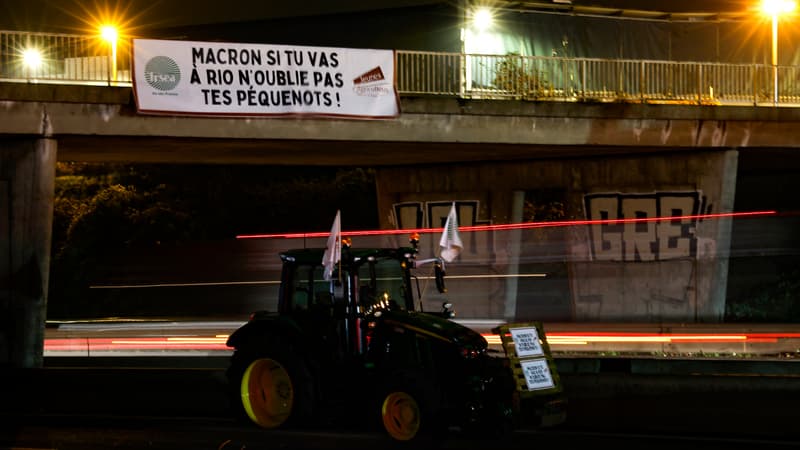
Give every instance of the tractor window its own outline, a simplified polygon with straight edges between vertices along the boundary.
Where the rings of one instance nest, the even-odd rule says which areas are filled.
[[[397,309],[405,309],[406,304],[403,272],[400,261],[393,259],[371,259],[359,267],[360,292],[360,302],[367,307],[373,305]]]
[[[292,310],[309,310],[318,304],[322,306],[330,306],[332,302],[332,298],[330,290],[331,282],[324,280],[322,266],[296,266],[293,278],[291,297]]]
[[[295,271],[292,295],[292,302],[293,310],[307,310],[310,304],[310,296],[312,292],[311,285],[311,272],[312,267],[308,266],[298,266]]]

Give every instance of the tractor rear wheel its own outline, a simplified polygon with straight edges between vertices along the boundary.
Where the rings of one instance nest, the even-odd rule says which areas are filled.
[[[232,404],[238,417],[252,422],[261,427],[270,429],[291,425],[298,425],[309,422],[312,417],[314,402],[314,387],[311,373],[304,361],[290,351],[273,349],[260,352],[235,352],[228,373]]]

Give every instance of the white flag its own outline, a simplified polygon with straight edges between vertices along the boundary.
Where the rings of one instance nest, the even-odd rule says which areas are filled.
[[[327,246],[322,259],[322,263],[325,269],[324,272],[324,280],[331,280],[334,268],[341,258],[341,236],[340,213],[338,209],[337,211],[329,237],[328,236]]]
[[[458,229],[458,225],[455,202],[452,205],[451,210],[447,218],[443,232],[439,244],[441,248],[440,256],[447,262],[452,262],[460,253],[463,248],[463,244],[459,235]]]

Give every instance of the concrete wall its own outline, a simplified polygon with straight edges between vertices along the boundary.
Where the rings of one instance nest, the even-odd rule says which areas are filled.
[[[42,363],[44,331],[46,311],[53,210],[54,183],[56,154],[56,141],[49,139],[7,139],[0,141],[0,366],[7,365],[14,367],[39,367]]]
[[[662,321],[717,322],[724,313],[728,250],[730,245],[730,219],[685,219],[659,223],[589,224],[534,230],[464,233],[465,251],[448,269],[448,274],[527,274],[516,284],[502,278],[450,282],[451,296],[467,317],[593,321],[622,321],[643,322]],[[733,210],[738,153],[733,150],[695,153],[679,153],[503,163],[438,165],[415,169],[387,168],[378,170],[378,200],[382,228],[441,227],[442,207],[457,200],[462,218],[460,225],[513,223],[519,221],[520,193],[546,189],[564,190],[567,220],[593,220],[725,213]],[[421,219],[411,224],[409,208],[418,205]],[[424,253],[436,254],[436,239],[429,239]]]

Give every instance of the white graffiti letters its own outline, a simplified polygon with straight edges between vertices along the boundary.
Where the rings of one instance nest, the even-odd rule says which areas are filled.
[[[698,192],[686,193],[624,194],[591,194],[585,196],[587,220],[602,222],[590,224],[592,256],[595,260],[616,261],[657,261],[696,256],[696,219],[684,217],[697,214],[700,207],[700,197]],[[666,217],[676,217],[671,220],[659,220]]]

